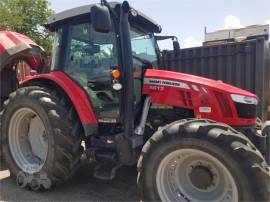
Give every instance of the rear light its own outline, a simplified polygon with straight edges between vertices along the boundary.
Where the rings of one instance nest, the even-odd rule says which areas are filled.
[[[214,93],[216,97],[219,104],[221,110],[224,117],[233,117],[233,115],[230,105],[229,101],[226,95],[226,94],[216,91]]]

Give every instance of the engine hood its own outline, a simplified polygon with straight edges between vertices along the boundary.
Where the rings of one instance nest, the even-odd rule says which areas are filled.
[[[14,60],[19,59],[23,59],[28,62],[31,67],[35,69],[39,66],[44,62],[45,55],[44,50],[29,38],[26,36],[15,32],[7,31],[0,31],[0,71],[8,64],[12,64]]]
[[[162,70],[148,69],[145,73],[145,79],[152,78],[154,78],[167,81],[175,81],[180,82],[184,85],[182,86],[191,89],[195,86],[202,87],[206,89],[210,89],[215,90],[226,92],[230,94],[237,94],[245,96],[253,97],[257,99],[258,99],[256,95],[251,93],[247,91],[231,85],[221,82],[223,81],[218,81],[188,74],[187,74],[176,72]]]

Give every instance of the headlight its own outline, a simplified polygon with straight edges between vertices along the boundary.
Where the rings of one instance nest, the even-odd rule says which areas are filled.
[[[235,94],[231,94],[231,97],[234,102],[248,104],[252,104],[256,105],[258,104],[258,100],[256,98],[252,97],[246,96]]]

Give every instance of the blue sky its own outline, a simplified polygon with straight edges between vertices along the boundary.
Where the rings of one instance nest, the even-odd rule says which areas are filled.
[[[270,0],[129,0],[131,6],[143,12],[156,21],[162,26],[162,34],[167,35],[173,35],[177,36],[181,44],[181,47],[191,47],[200,45],[204,38],[204,26],[206,26],[208,32],[226,28],[237,28],[242,26],[246,26],[254,24],[270,24]],[[56,13],[67,9],[98,2],[98,0],[49,0],[50,6]]]

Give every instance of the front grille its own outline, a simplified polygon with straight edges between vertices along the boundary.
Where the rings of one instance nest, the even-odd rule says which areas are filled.
[[[248,118],[246,119],[252,118],[256,118],[257,116],[257,112],[256,110],[257,106],[253,104],[249,104],[239,103],[235,102],[235,104],[237,111],[239,117],[242,118]]]

